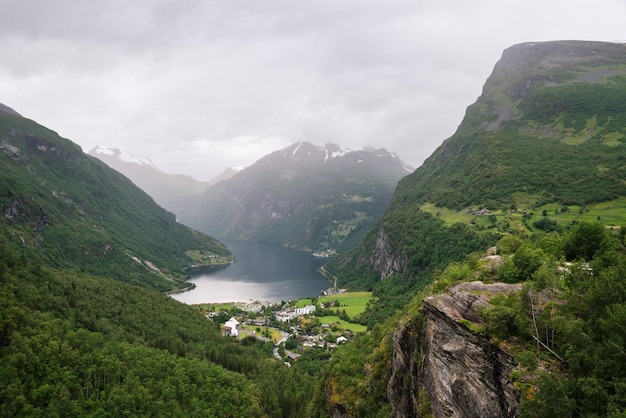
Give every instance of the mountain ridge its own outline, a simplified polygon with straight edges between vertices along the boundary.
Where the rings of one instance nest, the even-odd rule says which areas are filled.
[[[388,201],[398,179],[407,174],[410,168],[395,155],[383,149],[354,151],[331,144],[319,146],[306,142],[298,142],[264,156],[232,177],[208,188],[197,198],[192,210],[179,213],[181,222],[221,238],[266,241],[309,251],[341,251],[353,244],[382,212]]]
[[[0,181],[0,206],[4,215],[0,220],[0,231],[13,246],[24,246],[23,250],[53,267],[82,269],[87,272],[166,291],[189,287],[184,269],[200,263],[220,260],[227,264],[233,257],[219,241],[177,223],[174,215],[159,207],[146,193],[139,189],[125,177],[97,159],[83,153],[79,146],[35,122],[13,113],[0,112],[0,165],[3,175]]]

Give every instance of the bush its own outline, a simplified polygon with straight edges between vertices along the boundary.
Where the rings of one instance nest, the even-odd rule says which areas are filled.
[[[604,228],[601,224],[597,223],[582,222],[574,227],[566,238],[564,244],[565,257],[569,260],[575,260],[581,258],[586,261],[590,261],[601,247],[603,241],[606,237],[606,233]]]
[[[513,255],[508,257],[504,258],[498,270],[498,280],[502,282],[509,283],[514,283],[520,281],[520,273],[518,269],[513,261]]]
[[[516,236],[510,235],[506,235],[497,242],[496,246],[498,254],[503,255],[512,254],[516,252],[518,248],[522,245],[522,240]]]
[[[530,333],[530,320],[526,315],[522,313],[518,299],[514,293],[508,296],[499,295],[491,299],[491,305],[484,309],[481,313],[487,324],[487,332],[498,337],[503,338],[513,335],[526,338]]]

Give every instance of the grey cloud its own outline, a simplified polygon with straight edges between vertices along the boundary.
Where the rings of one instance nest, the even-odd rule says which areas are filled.
[[[99,144],[114,145],[136,155],[149,156],[165,171],[189,173],[206,180],[229,165],[248,164],[265,154],[300,139],[319,143],[334,142],[354,148],[366,146],[387,147],[411,164],[418,165],[455,130],[467,107],[479,96],[483,84],[504,48],[518,42],[569,38],[607,40],[619,40],[626,4],[618,0],[599,0],[592,9],[583,0],[543,2],[536,0],[498,2],[491,0],[464,2],[445,0],[351,0],[337,1],[301,0],[234,1],[176,0],[118,0],[96,1],[68,0],[0,0],[3,12],[0,16],[0,101],[59,132],[87,149]]]

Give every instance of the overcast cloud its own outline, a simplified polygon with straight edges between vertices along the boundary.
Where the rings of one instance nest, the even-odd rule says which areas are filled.
[[[504,1],[500,0],[326,0],[99,0],[0,0],[0,102],[79,144],[85,152],[97,145],[112,145],[137,156],[150,157],[163,171],[189,174],[206,181],[230,166],[249,165],[267,153],[304,139],[317,144],[334,143],[352,148],[383,147],[399,154],[404,161],[417,167],[457,128],[467,108],[480,94],[484,83],[505,48],[517,43],[569,39],[615,41],[624,40],[625,0]]]

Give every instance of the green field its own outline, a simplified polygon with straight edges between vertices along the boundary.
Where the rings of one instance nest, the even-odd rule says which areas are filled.
[[[488,232],[496,230],[500,232],[528,232],[529,228],[534,232],[540,231],[532,224],[545,217],[557,223],[561,228],[565,229],[578,222],[600,222],[608,228],[618,228],[622,225],[626,225],[626,197],[606,202],[589,204],[584,207],[573,205],[567,206],[557,203],[552,203],[539,206],[535,206],[538,196],[519,193],[514,196],[516,210],[498,210],[488,211],[486,215],[478,215],[472,214],[470,209],[459,211],[455,211],[445,208],[440,208],[431,203],[422,204],[420,210],[430,213],[441,219],[449,226],[459,222],[473,226],[476,230]]]
[[[372,292],[349,292],[332,295],[322,296],[317,299],[317,304],[322,303],[326,304],[332,301],[339,301],[339,306],[332,307],[328,307],[328,309],[338,312],[345,310],[347,315],[352,318],[366,310],[367,304],[372,298]],[[296,302],[296,307],[302,307],[311,304],[311,299],[301,299]]]
[[[345,321],[341,319],[337,316],[323,316],[318,318],[321,324],[335,325],[339,328],[344,330],[348,330],[354,332],[364,332],[368,329],[366,326]]]
[[[262,326],[246,325],[242,324],[239,326],[240,330],[252,332],[255,336],[262,337],[267,337],[267,333],[269,333],[271,340],[275,343],[279,341],[282,337],[281,332],[277,329],[272,327]],[[261,332],[256,332],[258,328]]]

